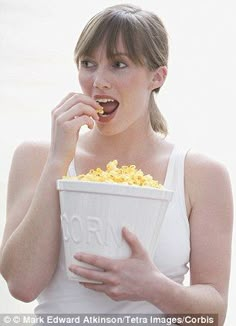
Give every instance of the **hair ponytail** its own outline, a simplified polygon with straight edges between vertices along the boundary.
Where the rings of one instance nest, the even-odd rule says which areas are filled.
[[[168,131],[167,123],[164,117],[160,111],[156,103],[154,96],[154,92],[152,92],[150,98],[149,105],[149,109],[150,119],[151,125],[154,131],[162,134],[167,137]]]

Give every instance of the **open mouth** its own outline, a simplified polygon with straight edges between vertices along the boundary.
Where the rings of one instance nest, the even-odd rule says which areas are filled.
[[[98,115],[101,117],[107,117],[111,115],[115,112],[119,105],[119,102],[113,99],[107,98],[103,98],[101,99],[97,99],[96,102],[98,102],[101,107],[103,108],[103,112],[98,112]]]

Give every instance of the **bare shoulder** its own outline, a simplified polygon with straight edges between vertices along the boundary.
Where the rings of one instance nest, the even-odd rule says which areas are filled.
[[[33,162],[35,159],[36,163],[38,161],[45,160],[48,154],[50,144],[47,142],[40,142],[32,141],[29,141],[19,144],[15,151],[14,156],[15,159],[22,159],[20,158],[31,159]]]
[[[46,161],[49,149],[49,144],[40,142],[24,142],[17,147],[14,153],[11,166],[8,183],[8,201],[10,198],[10,203],[15,197],[15,195],[19,197],[26,191],[27,192],[29,188],[32,192],[37,183],[40,177]]]
[[[187,191],[190,201],[192,205],[200,198],[208,194],[209,196],[214,194],[215,198],[217,198],[223,194],[231,195],[231,184],[230,179],[229,172],[227,168],[223,163],[218,161],[207,155],[197,152],[191,149],[186,156],[185,167],[185,179]]]
[[[24,142],[19,145],[16,149],[13,156],[11,169],[11,173],[14,172],[19,176],[30,176],[36,179],[38,175],[41,174],[43,166],[44,166],[46,161],[49,149],[49,143],[37,142]]]
[[[49,148],[49,144],[45,143],[37,142],[24,142],[17,147],[14,153],[10,170],[8,182],[8,191],[7,210],[8,214],[15,206],[19,205],[19,202],[22,203],[28,198],[29,201],[39,180],[43,169],[47,159]]]

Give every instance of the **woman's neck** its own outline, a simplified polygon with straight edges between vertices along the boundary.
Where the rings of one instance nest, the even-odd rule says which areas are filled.
[[[100,156],[104,157],[107,161],[117,159],[119,162],[119,164],[131,164],[135,161],[139,161],[143,159],[147,159],[147,155],[154,151],[154,147],[156,152],[157,144],[159,144],[161,139],[153,130],[150,124],[145,128],[139,129],[141,128],[130,128],[123,132],[118,134],[106,136],[101,133],[95,129],[89,132],[86,136],[86,143],[84,142],[85,147],[83,146],[89,154],[96,157]]]

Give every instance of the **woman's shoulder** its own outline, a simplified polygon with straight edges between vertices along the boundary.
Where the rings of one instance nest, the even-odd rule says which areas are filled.
[[[33,174],[38,173],[36,172],[41,173],[42,169],[46,162],[49,150],[50,144],[46,142],[36,141],[25,141],[17,146],[14,152],[11,169],[12,169],[22,174],[32,175]]]
[[[186,171],[189,171],[189,175],[190,174],[194,176],[196,175],[200,178],[202,178],[207,175],[212,175],[217,176],[215,175],[219,173],[222,174],[227,174],[228,172],[227,168],[224,163],[204,153],[199,152],[193,149],[191,149],[187,152],[185,165],[186,167]]]
[[[32,160],[32,159],[37,161],[42,159],[46,159],[44,158],[47,157],[50,145],[50,143],[49,142],[35,141],[24,141],[17,146],[14,153],[14,157],[18,159],[21,158],[25,159],[23,160],[28,160],[28,159]]]
[[[227,191],[231,188],[230,181],[229,173],[227,168],[225,164],[208,155],[204,153],[201,153],[195,150],[191,149],[187,153],[185,161],[185,180],[186,188],[188,193],[191,198],[191,202],[198,198],[205,196],[210,193],[212,194]]]

